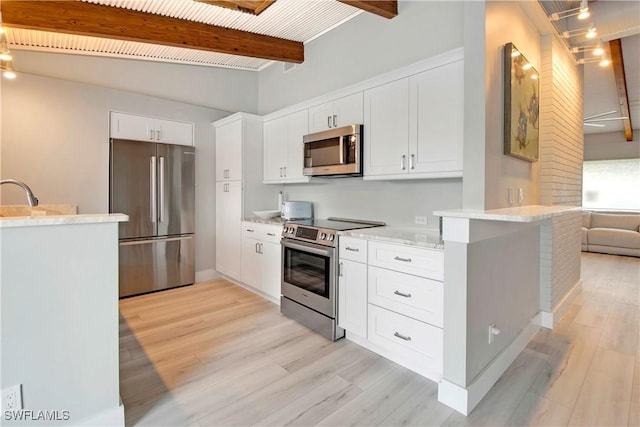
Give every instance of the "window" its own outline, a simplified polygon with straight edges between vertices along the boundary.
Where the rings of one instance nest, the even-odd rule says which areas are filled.
[[[622,159],[614,160],[585,161],[583,165],[583,207],[593,209],[628,210],[640,210],[640,159]]]

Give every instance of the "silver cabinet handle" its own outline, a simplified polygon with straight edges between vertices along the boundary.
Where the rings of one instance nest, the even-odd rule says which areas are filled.
[[[412,259],[410,258],[402,258],[398,256],[396,256],[395,255],[394,260],[405,262],[412,262]]]
[[[337,115],[333,115],[333,126],[334,128],[337,127]]]
[[[165,161],[164,156],[160,156],[159,159],[159,221],[160,223],[164,222],[165,195]]]
[[[401,170],[405,170],[406,169],[405,166],[406,155],[402,155],[401,160],[400,166]]]
[[[406,341],[411,341],[411,337],[410,336],[406,336],[399,333],[400,332],[396,332],[395,331],[394,336]]]
[[[148,129],[149,139],[152,140],[154,139],[153,135],[154,131],[153,129]]]
[[[270,232],[266,234],[269,236],[275,237],[276,234],[274,233],[270,233]]]
[[[259,253],[262,254],[263,254],[263,243],[258,243],[259,247]]]
[[[161,136],[161,132],[160,130],[156,130],[156,140],[158,140],[159,141],[161,137],[160,134]]]
[[[286,166],[282,169],[284,169],[284,177],[287,177],[287,168]]]
[[[327,119],[327,124],[328,128],[331,128],[332,127],[331,122],[331,116],[328,116]]]
[[[282,179],[283,175],[283,169],[284,168],[280,167],[280,176]]]
[[[254,231],[254,229],[246,229],[247,232],[249,232],[253,233]]]
[[[156,156],[151,156],[150,161],[150,218],[152,223],[155,223],[157,219],[157,192],[156,163]]]
[[[352,248],[348,246],[346,246],[345,249],[346,250],[348,251],[359,252],[359,248]]]
[[[403,293],[397,290],[393,292],[395,293],[393,294],[398,295],[407,298],[411,298],[412,295],[409,293]]]
[[[255,252],[258,253],[259,253],[259,244],[257,241],[255,244]]]
[[[413,170],[414,168],[415,170],[414,163],[414,159],[415,155],[413,154],[410,155],[409,166],[410,164],[409,168]]]
[[[343,277],[343,263],[341,263],[343,262],[339,263],[338,268],[338,275],[339,277]]]

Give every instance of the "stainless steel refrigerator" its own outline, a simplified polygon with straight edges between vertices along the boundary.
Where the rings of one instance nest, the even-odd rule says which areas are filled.
[[[130,220],[119,224],[119,297],[130,296],[195,283],[195,147],[137,141],[111,139],[110,144],[110,192],[109,196],[110,212],[127,214]]]

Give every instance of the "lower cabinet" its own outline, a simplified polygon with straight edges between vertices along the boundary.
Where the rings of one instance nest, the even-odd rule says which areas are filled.
[[[366,338],[367,330],[367,265],[362,263],[341,259],[339,267],[338,292],[338,324],[341,328]]]
[[[347,338],[434,381],[438,381],[442,376],[443,353],[443,285],[442,279],[444,266],[442,251],[415,246],[393,244],[342,236],[339,241],[338,324],[347,331]]]
[[[282,226],[247,222],[242,222],[242,282],[250,286],[264,295],[275,301],[279,300],[280,294],[281,256],[280,238]]]

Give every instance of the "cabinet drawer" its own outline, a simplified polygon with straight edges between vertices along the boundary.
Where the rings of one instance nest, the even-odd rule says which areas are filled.
[[[339,258],[345,259],[363,263],[367,263],[367,242],[366,240],[342,236],[339,236]]]
[[[260,229],[260,239],[266,242],[279,244],[281,239],[282,231],[282,225],[274,225],[264,224]]]
[[[435,326],[442,327],[443,323],[443,283],[428,279],[371,266],[368,266],[368,301],[379,306],[425,322]]]
[[[441,281],[443,281],[444,259],[444,253],[441,251],[370,241],[368,249],[368,261],[369,265],[376,266]]]
[[[282,231],[282,227],[278,225],[263,224],[247,221],[242,222],[242,229],[243,237],[247,237],[270,243],[279,243],[280,241]]]
[[[443,347],[443,333],[441,329],[376,306],[369,303],[368,312],[368,339],[380,347],[392,356],[407,361],[411,364],[418,364],[438,373],[442,373]]]

